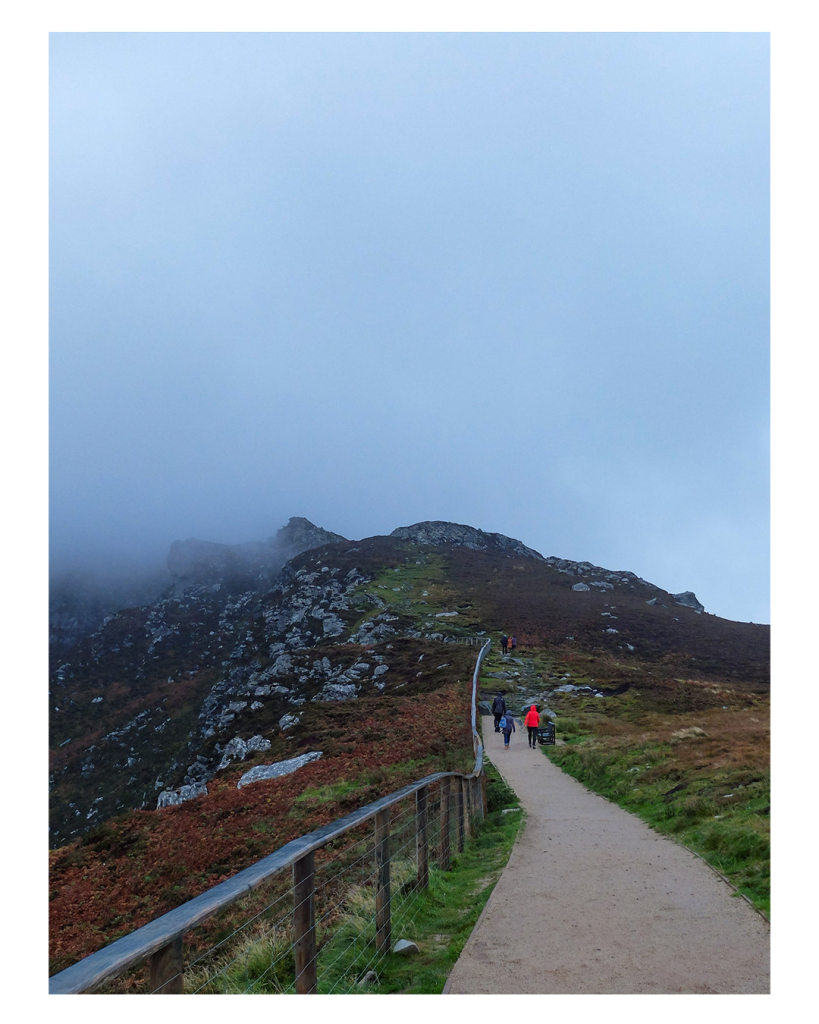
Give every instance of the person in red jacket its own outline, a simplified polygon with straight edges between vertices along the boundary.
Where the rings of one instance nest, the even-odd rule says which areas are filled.
[[[529,746],[534,749],[537,744],[537,731],[539,724],[539,714],[535,704],[532,704],[525,718],[525,725],[527,725]]]

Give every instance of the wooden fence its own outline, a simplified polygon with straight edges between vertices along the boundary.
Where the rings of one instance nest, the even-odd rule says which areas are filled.
[[[491,644],[487,640],[480,649],[473,676],[471,714],[475,766],[470,774],[436,772],[293,841],[197,897],[118,940],[50,978],[49,994],[73,994],[93,991],[136,965],[149,963],[148,990],[152,993],[182,993],[185,989],[184,936],[288,868],[292,870],[292,952],[295,963],[295,991],[303,995],[317,992],[316,893],[316,854],[341,837],[372,821],[374,826],[376,953],[383,956],[391,948],[391,813],[403,802],[414,798],[413,829],[416,891],[424,891],[429,884],[430,848],[430,805],[435,807],[433,863],[444,871],[450,866],[452,826],[457,850],[462,851],[475,819],[486,814],[486,797],[482,747],[477,730],[476,705],[480,665]]]

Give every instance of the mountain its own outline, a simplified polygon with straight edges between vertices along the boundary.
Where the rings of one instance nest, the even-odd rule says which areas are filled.
[[[66,653],[59,649],[51,673],[51,842],[60,846],[114,814],[178,800],[180,788],[197,793],[234,756],[230,752],[258,736],[265,742],[286,730],[285,715],[294,721],[305,702],[347,700],[396,678],[395,655],[385,650],[388,641],[439,641],[454,635],[516,632],[520,643],[656,665],[664,671],[736,679],[761,687],[767,680],[767,628],[707,616],[692,594],[671,595],[631,573],[542,555],[516,540],[455,524],[426,522],[354,543],[301,519],[293,519],[271,541],[233,547],[191,540],[172,544],[167,563],[174,582],[164,597],[151,604],[118,611]]]
[[[769,628],[710,616],[691,592],[673,595],[633,574],[541,554],[514,539],[453,523],[427,522],[397,529],[391,534],[350,541],[301,519],[293,519],[270,541],[232,547],[191,540],[173,543],[168,559],[169,580],[161,598],[139,606],[119,609],[69,647],[56,643],[50,677],[50,832],[55,964],[63,966],[126,926],[135,927],[324,820],[435,770],[458,770],[472,762],[466,698],[477,648],[451,641],[515,634],[516,654],[482,679],[484,698],[499,686],[512,701],[536,700],[545,714],[579,716],[594,728],[617,732],[627,721],[642,729],[671,716],[689,728],[691,715],[738,714],[759,721],[769,690]],[[331,787],[341,778],[355,788],[338,803],[304,801],[310,787]]]

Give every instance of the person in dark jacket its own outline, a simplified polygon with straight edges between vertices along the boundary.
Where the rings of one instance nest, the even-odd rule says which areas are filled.
[[[505,700],[500,691],[498,691],[493,701],[492,710],[494,717],[494,728],[495,732],[500,732],[500,720],[506,710]]]
[[[505,656],[507,653],[508,642],[508,638],[505,634],[501,636],[501,642],[502,654]]]

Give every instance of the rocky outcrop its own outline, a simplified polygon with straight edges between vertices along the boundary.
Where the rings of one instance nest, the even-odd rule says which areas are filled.
[[[197,783],[189,785],[184,785],[177,790],[167,790],[160,793],[157,802],[157,809],[160,809],[171,806],[177,806],[182,803],[195,798],[201,795],[207,795],[207,786],[203,783]]]
[[[701,614],[705,609],[704,607],[698,600],[693,592],[683,592],[683,593],[671,595],[672,600],[679,605],[692,608]]]
[[[294,517],[269,540],[232,545],[194,539],[173,542],[167,557],[168,570],[177,583],[214,583],[252,580],[258,577],[277,573],[287,561],[304,551],[328,544],[345,541],[344,537],[318,527],[303,517]]]
[[[274,537],[267,542],[279,552],[284,561],[288,561],[302,552],[333,543],[348,542],[343,536],[316,526],[308,520],[302,517],[291,517],[286,526],[280,529]]]
[[[542,555],[533,549],[527,547],[519,541],[497,533],[488,533],[469,526],[441,521],[426,521],[407,527],[398,528],[391,533],[391,537],[408,540],[418,544],[464,547],[479,551],[504,551],[513,554],[544,560]]]

